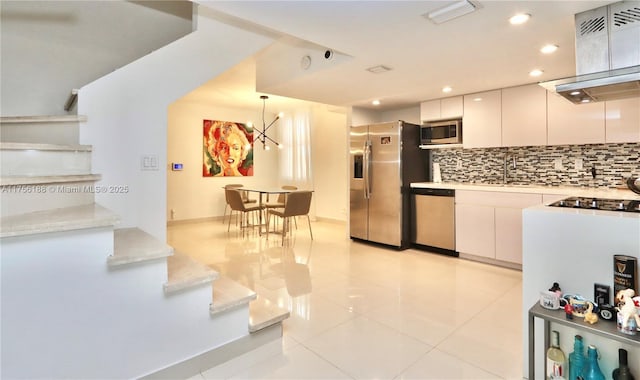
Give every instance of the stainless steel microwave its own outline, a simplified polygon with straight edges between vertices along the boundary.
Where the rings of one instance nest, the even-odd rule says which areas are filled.
[[[446,120],[430,122],[426,122],[421,126],[420,131],[421,136],[420,137],[421,145],[462,144],[462,119],[453,119],[451,120]]]

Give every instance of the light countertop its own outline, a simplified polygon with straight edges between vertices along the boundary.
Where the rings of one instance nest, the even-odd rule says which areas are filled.
[[[565,195],[568,197],[586,197],[627,200],[640,200],[640,194],[637,194],[628,189],[596,188],[583,187],[563,186],[522,185],[511,185],[471,183],[461,183],[445,182],[441,183],[429,182],[418,182],[410,184],[412,188],[422,188],[445,189],[461,190],[484,191],[499,192],[522,193],[531,193],[557,195]]]

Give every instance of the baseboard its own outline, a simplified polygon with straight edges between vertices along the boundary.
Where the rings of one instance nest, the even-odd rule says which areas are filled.
[[[483,263],[502,267],[515,270],[522,271],[522,265],[520,264],[503,261],[495,259],[488,258],[480,256],[472,255],[463,253],[459,253],[459,258]]]
[[[174,364],[140,377],[138,379],[185,379],[190,378],[200,373],[259,347],[277,339],[281,339],[283,331],[282,323],[278,323],[271,326],[248,335],[219,347]]]
[[[215,216],[211,217],[206,217],[189,219],[177,220],[168,220],[167,223],[167,227],[175,225],[189,224],[200,223],[215,221],[220,221],[224,218],[221,216]]]
[[[346,225],[346,221],[344,220],[329,218],[316,216],[314,221],[329,223],[335,224]]]

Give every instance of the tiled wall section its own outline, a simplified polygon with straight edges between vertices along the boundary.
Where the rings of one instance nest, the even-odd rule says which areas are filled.
[[[443,182],[466,182],[502,184],[503,179],[505,156],[516,156],[516,168],[511,167],[513,160],[509,160],[510,164],[507,171],[507,183],[516,184],[606,187],[614,188],[625,185],[625,179],[632,175],[640,177],[640,143],[626,143],[622,144],[606,144],[555,146],[472,149],[432,149],[432,162],[440,164]],[[576,169],[576,159],[582,159],[583,169]],[[555,169],[556,159],[561,161],[562,169]],[[593,179],[591,169],[595,165],[596,175]]]

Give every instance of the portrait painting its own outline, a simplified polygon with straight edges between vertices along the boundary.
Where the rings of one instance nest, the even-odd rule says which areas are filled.
[[[253,128],[242,123],[212,120],[203,120],[203,177],[240,176],[253,176]]]

